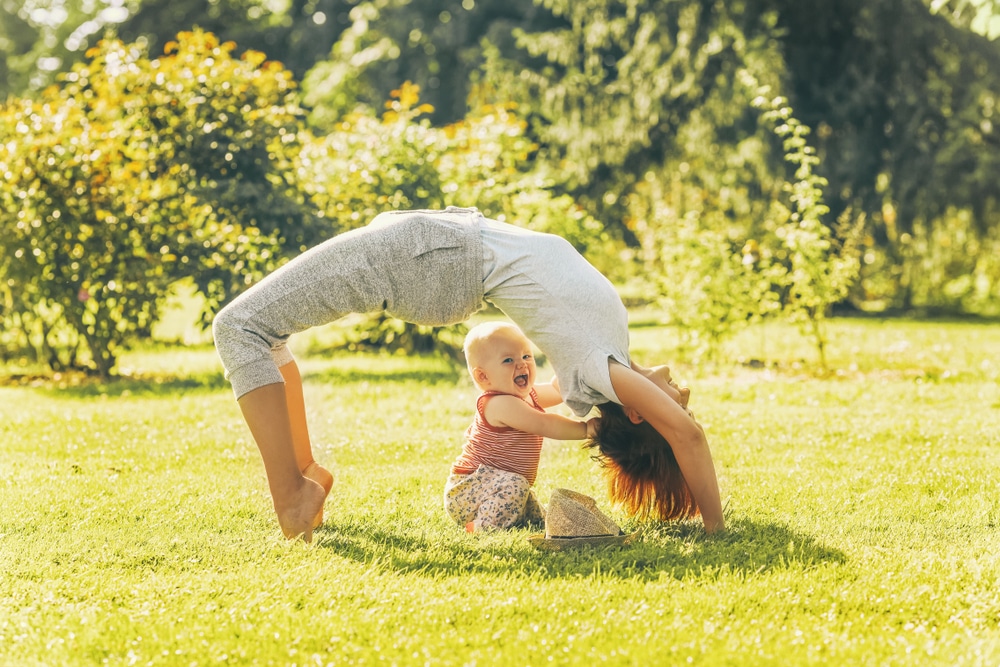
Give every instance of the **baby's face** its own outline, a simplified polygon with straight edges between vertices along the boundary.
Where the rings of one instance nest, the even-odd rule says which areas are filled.
[[[534,384],[536,371],[535,361],[530,342],[522,335],[509,331],[499,331],[491,336],[477,369],[482,372],[478,383],[484,389],[499,391],[525,398],[529,395]]]

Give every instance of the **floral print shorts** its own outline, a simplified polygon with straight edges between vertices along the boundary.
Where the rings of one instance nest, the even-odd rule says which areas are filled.
[[[521,475],[481,464],[476,471],[468,475],[453,474],[448,477],[444,493],[444,504],[446,512],[458,525],[463,526],[473,521],[478,529],[503,529],[532,523],[539,524],[544,522],[544,512],[526,478]]]

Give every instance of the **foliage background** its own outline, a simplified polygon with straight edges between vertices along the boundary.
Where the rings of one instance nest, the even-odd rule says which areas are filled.
[[[0,80],[8,99],[2,110],[0,254],[0,351],[6,359],[112,374],[119,351],[145,336],[177,284],[194,284],[205,304],[205,319],[235,293],[303,248],[391,207],[475,205],[494,217],[566,235],[635,302],[665,304],[667,323],[684,324],[690,354],[715,354],[721,342],[751,323],[774,317],[798,318],[823,354],[823,320],[834,308],[883,313],[994,315],[1000,312],[996,174],[997,24],[993,0],[849,0],[841,2],[666,0],[448,0],[436,3],[399,0],[56,0],[0,1]],[[439,344],[441,336],[382,321],[370,343]]]

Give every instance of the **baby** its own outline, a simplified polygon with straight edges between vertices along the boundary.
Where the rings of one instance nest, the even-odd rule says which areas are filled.
[[[536,366],[530,342],[518,328],[506,322],[488,322],[474,327],[465,338],[464,349],[470,374],[480,393],[476,402],[476,415],[466,432],[462,452],[452,466],[444,491],[444,506],[449,515],[469,532],[485,529],[505,529],[515,525],[544,521],[544,512],[531,489],[536,477],[543,439],[582,440],[594,435],[598,420],[578,421],[555,414],[547,414],[544,409],[562,402],[557,381],[535,385]]]

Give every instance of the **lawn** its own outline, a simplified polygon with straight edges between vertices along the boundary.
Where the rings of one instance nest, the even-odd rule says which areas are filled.
[[[338,478],[313,544],[281,540],[270,505],[262,466],[210,346],[166,346],[129,353],[121,362],[129,377],[102,386],[69,378],[8,380],[0,389],[0,665],[742,665],[998,665],[1000,645],[1000,326],[985,324],[836,319],[830,326],[829,373],[817,372],[808,343],[783,326],[749,331],[727,348],[729,363],[685,363],[669,330],[646,325],[633,330],[634,357],[642,363],[669,362],[693,390],[692,406],[710,437],[725,502],[729,533],[708,539],[697,521],[649,526],[631,522],[608,506],[597,467],[575,443],[547,443],[535,489],[544,503],[554,487],[568,487],[593,495],[637,539],[626,547],[546,553],[530,547],[526,531],[471,536],[449,522],[441,509],[441,489],[471,414],[474,392],[463,371],[440,359],[365,354],[308,356],[312,341],[298,340],[316,455]]]

